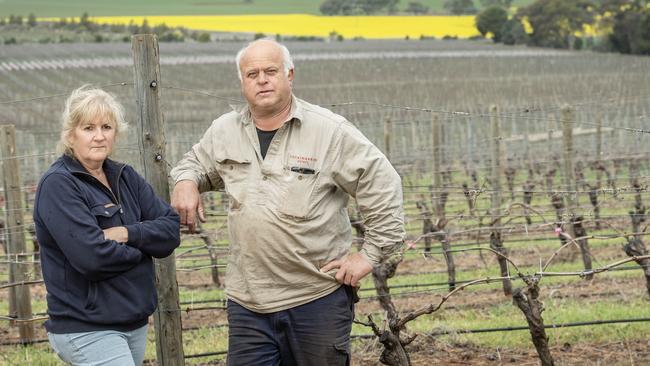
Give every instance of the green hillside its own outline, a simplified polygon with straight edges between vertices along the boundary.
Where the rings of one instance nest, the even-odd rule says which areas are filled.
[[[7,17],[12,14],[25,16],[32,13],[40,17],[63,17],[78,16],[85,12],[93,16],[148,15],[208,15],[231,14],[276,14],[297,13],[320,14],[319,7],[323,0],[287,0],[283,1],[269,0],[143,0],[136,1],[130,0],[17,0],[0,0],[0,17]],[[420,2],[429,7],[433,13],[444,13],[443,0],[420,0]],[[513,5],[518,6],[529,4],[533,0],[515,0]],[[401,0],[398,5],[399,10],[406,8],[409,2],[414,0]],[[475,0],[476,7],[480,6],[480,0]]]

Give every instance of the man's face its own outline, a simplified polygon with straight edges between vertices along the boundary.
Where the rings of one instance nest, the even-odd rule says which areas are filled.
[[[272,116],[282,110],[290,102],[293,76],[293,70],[290,70],[288,76],[284,70],[282,52],[278,46],[271,42],[259,42],[248,49],[242,57],[239,65],[242,76],[242,91],[253,113],[263,116]]]

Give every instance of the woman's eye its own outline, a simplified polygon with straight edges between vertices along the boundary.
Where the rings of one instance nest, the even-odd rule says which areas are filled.
[[[108,130],[112,129],[112,126],[110,125],[105,125],[104,124],[103,129]]]

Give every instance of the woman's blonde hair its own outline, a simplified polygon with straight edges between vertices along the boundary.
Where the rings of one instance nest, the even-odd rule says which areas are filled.
[[[104,90],[86,85],[84,85],[73,91],[66,101],[64,110],[62,116],[62,127],[60,139],[57,145],[57,152],[61,154],[73,155],[73,150],[70,144],[70,137],[73,130],[81,123],[85,121],[89,121],[99,117],[103,118],[107,118],[114,122],[116,126],[116,134],[123,132],[129,127],[124,119],[124,109],[114,96]]]

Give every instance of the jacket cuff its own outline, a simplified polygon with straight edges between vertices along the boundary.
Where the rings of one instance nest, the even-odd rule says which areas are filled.
[[[128,240],[126,244],[136,248],[139,248],[141,244],[141,225],[139,224],[133,224],[131,225],[125,225],[126,228],[128,233]]]
[[[375,267],[380,264],[383,256],[381,249],[371,244],[365,243],[360,251],[361,255],[371,263],[373,267]]]
[[[378,265],[383,262],[393,262],[398,263],[402,261],[403,257],[404,246],[404,242],[401,241],[394,244],[382,247],[378,247],[371,244],[365,243],[360,251],[360,252],[374,267]]]
[[[192,181],[198,185],[200,184],[200,179],[192,172],[184,172],[173,178],[175,179],[174,180],[174,184],[175,184],[181,181],[186,180]]]

